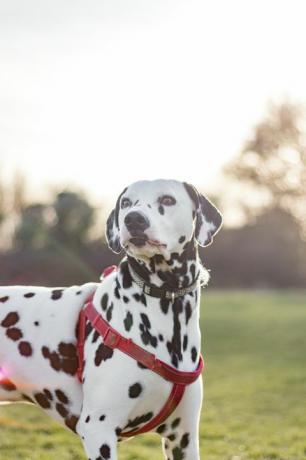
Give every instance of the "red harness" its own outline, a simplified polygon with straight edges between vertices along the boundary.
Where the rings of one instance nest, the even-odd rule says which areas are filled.
[[[119,433],[121,437],[129,437],[144,433],[152,430],[165,421],[173,412],[180,402],[184,394],[186,386],[194,382],[200,375],[204,367],[204,362],[201,354],[197,368],[194,372],[189,372],[179,371],[160,360],[153,354],[140,347],[130,339],[124,337],[109,325],[96,310],[92,301],[94,293],[87,301],[80,313],[78,331],[78,345],[79,367],[77,372],[77,376],[81,383],[83,374],[84,362],[84,354],[85,332],[86,321],[89,320],[93,327],[103,338],[104,344],[112,349],[116,348],[126,354],[165,379],[173,383],[171,392],[165,404],[157,415],[141,428]],[[103,272],[104,277],[111,272],[110,267]]]

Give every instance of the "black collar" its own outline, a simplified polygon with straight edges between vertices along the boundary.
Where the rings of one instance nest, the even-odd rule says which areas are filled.
[[[129,262],[129,270],[133,281],[142,289],[144,293],[150,296],[157,298],[163,298],[168,299],[174,301],[176,298],[181,297],[194,290],[198,287],[199,282],[199,278],[200,272],[198,274],[194,282],[190,285],[184,288],[172,290],[167,290],[156,286],[144,280],[135,270]]]

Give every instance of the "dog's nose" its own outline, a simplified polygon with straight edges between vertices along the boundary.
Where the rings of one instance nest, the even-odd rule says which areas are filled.
[[[147,218],[139,212],[133,211],[126,215],[124,221],[128,230],[130,231],[133,230],[139,230],[143,232],[143,231],[149,227],[149,222]]]

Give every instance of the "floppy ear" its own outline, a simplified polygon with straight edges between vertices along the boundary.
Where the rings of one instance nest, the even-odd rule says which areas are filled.
[[[111,250],[116,253],[120,253],[122,249],[120,242],[119,233],[119,227],[116,223],[115,214],[116,212],[114,208],[107,219],[106,228],[106,237],[108,245]]]
[[[195,215],[196,219],[195,234],[195,238],[200,246],[207,246],[212,243],[214,235],[218,232],[222,224],[222,218],[221,214],[217,208],[210,202],[210,200],[203,195],[198,193],[195,187],[187,183],[184,183],[185,188],[190,197],[195,205]]]
[[[119,228],[118,215],[119,217],[120,201],[121,197],[127,189],[126,187],[118,197],[115,208],[111,212],[107,220],[106,227],[106,237],[108,245],[111,250],[116,253],[120,253],[122,249],[121,242],[120,244]]]

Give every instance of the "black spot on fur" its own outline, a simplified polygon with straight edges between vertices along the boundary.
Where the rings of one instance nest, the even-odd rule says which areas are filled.
[[[192,263],[190,266],[191,280],[194,281],[195,279],[195,264]]]
[[[191,358],[193,362],[195,362],[197,358],[197,351],[195,347],[192,347],[191,352]]]
[[[137,362],[137,366],[141,369],[148,369],[147,366],[146,366],[139,362]]]
[[[160,301],[160,303],[161,309],[164,314],[167,314],[169,309],[170,301],[168,299],[164,298],[163,297]]]
[[[180,444],[181,448],[185,449],[189,444],[189,433],[185,433],[182,437]]]
[[[106,293],[102,296],[101,301],[101,305],[103,311],[104,309],[104,312],[107,308],[108,304],[108,294]]]
[[[167,348],[170,355],[172,364],[176,367],[178,367],[178,361],[182,361],[182,355],[181,332],[181,324],[179,318],[180,313],[182,313],[183,309],[182,300],[179,298],[174,301],[172,305],[173,315],[173,333],[172,340],[167,342]]]
[[[32,403],[36,403],[35,402],[32,398],[27,395],[22,393],[22,396],[24,399],[25,400]]]
[[[51,392],[49,392],[51,391],[45,388],[44,390],[43,388],[43,391],[46,396],[49,400],[53,400],[53,397]]]
[[[177,428],[180,423],[181,419],[182,418],[177,417],[179,418],[177,418],[172,422],[171,427],[173,429]]]
[[[151,324],[149,319],[147,315],[143,313],[141,313],[141,316],[140,314],[143,323],[145,327],[150,329],[151,328]]]
[[[184,454],[181,448],[179,447],[175,447],[172,451],[173,456],[173,460],[183,460],[184,458]]]
[[[164,207],[161,205],[159,205],[158,210],[161,215],[164,215]]]
[[[34,325],[37,326],[39,326],[40,325],[39,321],[34,321]]]
[[[85,420],[85,423],[88,423],[90,420],[90,416],[88,415]]]
[[[63,418],[67,417],[68,413],[69,413],[66,407],[61,403],[56,403],[56,407],[55,405],[57,411]]]
[[[2,326],[6,328],[10,327],[16,324],[19,320],[19,316],[17,312],[12,312],[8,313],[1,323]]]
[[[188,336],[186,335],[184,335],[183,342],[183,351],[186,351],[188,344]]]
[[[149,412],[140,416],[135,417],[134,419],[130,420],[129,421],[125,428],[131,427],[129,428],[134,428],[143,423],[145,423],[149,421],[153,416],[153,412]]]
[[[92,332],[93,328],[90,322],[89,321],[86,323],[85,330],[85,339],[87,339],[87,338],[90,334]]]
[[[60,389],[58,389],[55,391],[56,397],[57,395],[58,400],[64,404],[68,404],[69,402],[69,400],[65,393]]]
[[[161,434],[165,432],[166,428],[166,424],[162,424],[156,429],[157,433]]]
[[[76,348],[74,344],[70,343],[61,342],[58,347],[58,351],[51,351],[47,346],[43,346],[41,350],[42,354],[44,358],[49,360],[52,368],[57,371],[62,371],[70,375],[74,375],[76,373],[78,366],[78,357]]]
[[[172,353],[171,361],[173,365],[173,366],[177,368],[178,366],[178,360],[177,355],[173,354]]]
[[[65,418],[65,425],[75,433],[76,433],[76,425],[78,421],[79,418],[75,415],[70,415]]]
[[[127,261],[123,262],[122,261],[120,268],[121,271],[123,288],[126,289],[132,287],[132,278],[129,271]]]
[[[181,245],[185,240],[187,238],[185,236],[181,236],[178,241]]]
[[[105,415],[104,414],[99,417],[99,421],[104,421],[105,419]]]
[[[192,315],[192,310],[190,302],[188,301],[185,306],[185,317],[186,325],[187,325]]]
[[[3,303],[5,303],[9,298],[9,296],[4,296],[0,298],[0,302]]]
[[[130,299],[126,296],[124,294],[123,299],[124,303],[128,303]]]
[[[164,340],[164,338],[162,334],[159,334],[158,337],[161,342],[165,341]]]
[[[171,434],[166,437],[170,440],[168,441],[174,441],[176,438],[176,434],[174,433]]]
[[[49,401],[44,393],[37,393],[33,395],[35,396],[34,397],[37,402],[41,407],[45,409],[49,409],[51,406],[51,405]]]
[[[72,343],[60,342],[58,346],[58,349],[61,355],[62,355],[65,357],[74,358],[76,355],[76,348],[74,344]]]
[[[113,302],[109,307],[107,311],[106,316],[107,321],[111,321],[112,317],[112,313],[113,307],[113,305],[114,307]]]
[[[147,306],[146,298],[144,293],[140,294],[138,293],[134,293],[136,294],[133,294],[134,299],[138,302],[140,302],[145,306]]]
[[[6,334],[11,340],[16,341],[17,341],[23,337],[23,335],[20,329],[18,328],[13,327],[6,330]]]
[[[21,355],[27,357],[31,356],[33,352],[32,347],[30,343],[25,341],[23,341],[19,343],[18,348]]]
[[[93,335],[92,342],[93,343],[95,343],[98,339],[100,335],[98,331],[95,330]]]
[[[111,456],[111,452],[110,448],[107,444],[103,444],[100,449],[100,453],[102,456],[103,460],[108,460]]]
[[[30,298],[36,295],[34,294],[36,293],[30,292],[25,294],[24,295],[25,298]]]
[[[115,297],[118,299],[120,299],[121,298],[120,293],[120,284],[117,278],[115,280],[116,286],[114,290]]]
[[[142,391],[142,387],[141,384],[137,383],[135,383],[129,387],[129,397],[132,398],[138,398]]]
[[[105,361],[109,359],[113,356],[113,350],[109,347],[103,344],[100,344],[96,352],[95,357],[95,365],[98,366],[100,365],[102,361]]]
[[[52,289],[52,294],[51,299],[53,300],[57,300],[61,298],[62,297],[63,289],[54,289],[53,291]]]
[[[144,325],[144,323],[140,323],[139,328],[141,332],[141,336],[142,342],[146,345],[150,344],[152,347],[156,348],[158,342],[156,337],[151,334],[147,326]]]
[[[126,330],[126,331],[130,331],[131,328],[133,324],[133,315],[128,311],[124,320],[124,326]]]

